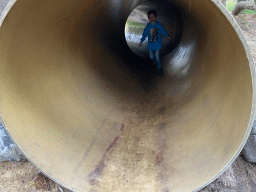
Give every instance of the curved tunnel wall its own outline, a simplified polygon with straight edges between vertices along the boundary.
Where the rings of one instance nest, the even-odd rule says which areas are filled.
[[[131,11],[138,5],[150,1],[96,1],[66,0],[52,1],[28,0],[26,1],[17,1],[9,12],[1,27],[0,38],[1,115],[9,133],[27,157],[47,175],[68,188],[77,191],[141,191],[145,190],[160,191],[191,191],[201,188],[222,172],[240,152],[250,132],[254,111],[252,78],[255,74],[251,57],[242,35],[237,32],[216,5],[211,1],[171,1],[182,11],[184,20],[182,36],[180,42],[174,50],[163,58],[164,76],[152,76],[152,71],[147,71],[147,62],[132,52],[127,45],[124,35],[125,22]]]

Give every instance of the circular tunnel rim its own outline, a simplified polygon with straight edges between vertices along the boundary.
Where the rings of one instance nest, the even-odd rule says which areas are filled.
[[[248,61],[249,59],[249,65],[251,74],[252,86],[253,95],[252,96],[252,106],[250,119],[247,128],[244,138],[242,142],[237,150],[233,156],[226,165],[226,166],[223,167],[221,171],[210,180],[203,185],[197,189],[196,188],[195,192],[202,189],[207,186],[223,174],[233,163],[237,158],[244,147],[250,135],[252,128],[254,120],[256,114],[255,110],[255,104],[256,92],[255,94],[256,86],[256,72],[254,64],[254,62],[250,49],[246,39],[241,29],[236,21],[221,2],[220,0],[211,0],[227,19],[235,30],[238,36],[242,43],[245,50],[246,50]]]
[[[239,155],[247,141],[250,135],[252,127],[256,113],[255,104],[256,92],[255,94],[256,86],[256,70],[254,65],[254,61],[248,44],[246,39],[241,29],[234,18],[232,16],[220,1],[221,0],[211,0],[226,18],[230,23],[236,32],[238,36],[241,41],[244,48],[246,52],[249,63],[250,71],[251,72],[252,88],[253,93],[252,98],[252,105],[250,119],[244,136],[242,142],[238,148],[237,149],[233,156],[225,166],[215,176],[203,185],[195,190],[193,191],[195,192],[205,187],[211,183],[221,175],[236,159]],[[22,149],[18,143],[13,139],[8,130],[0,113],[0,123],[2,123],[11,139],[13,142],[20,150],[31,164],[32,164],[45,174],[45,175],[58,184],[70,190],[74,190],[59,182],[50,176],[41,169],[34,163],[33,163],[27,155]],[[0,27],[1,27],[4,21],[4,20],[13,6],[17,1],[18,0],[10,0],[4,9],[1,15],[0,16]]]

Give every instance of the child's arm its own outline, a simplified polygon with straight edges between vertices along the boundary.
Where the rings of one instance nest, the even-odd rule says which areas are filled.
[[[139,45],[139,48],[142,44],[142,43],[146,38],[149,34],[148,29],[147,31],[147,26],[146,26],[142,35],[141,41]]]

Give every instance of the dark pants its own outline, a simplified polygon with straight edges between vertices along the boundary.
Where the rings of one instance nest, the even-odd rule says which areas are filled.
[[[150,58],[150,59],[154,61],[155,60],[157,64],[157,68],[160,69],[162,68],[160,60],[160,55],[159,57],[160,50],[149,50]]]

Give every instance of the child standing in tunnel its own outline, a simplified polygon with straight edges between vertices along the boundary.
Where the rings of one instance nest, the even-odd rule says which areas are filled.
[[[149,22],[145,28],[143,33],[142,36],[141,41],[139,45],[139,47],[141,46],[143,41],[148,37],[148,45],[147,47],[149,51],[150,59],[154,61],[152,62],[156,61],[159,75],[160,74],[164,73],[163,72],[160,60],[160,56],[159,53],[162,46],[162,39],[161,34],[165,35],[166,36],[170,39],[170,35],[168,33],[156,19],[157,14],[155,10],[150,10],[147,15],[148,15]]]

